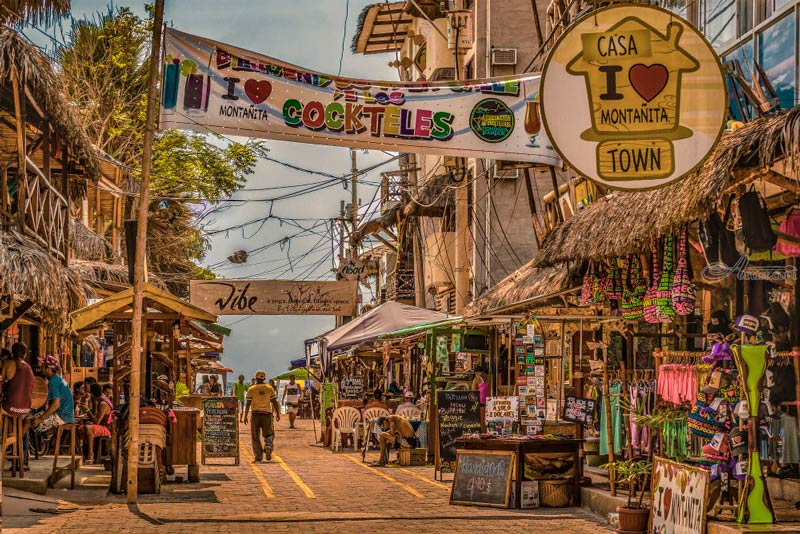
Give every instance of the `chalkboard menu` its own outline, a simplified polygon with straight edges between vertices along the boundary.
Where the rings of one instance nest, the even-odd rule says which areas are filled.
[[[590,425],[594,424],[594,417],[596,401],[592,399],[579,398],[573,397],[566,397],[563,420]]]
[[[343,377],[340,382],[340,397],[346,399],[362,399],[364,395],[364,387],[363,378],[360,376],[353,376],[349,377]]]
[[[205,464],[206,458],[222,458],[231,457],[235,458],[235,465],[239,465],[239,438],[238,415],[239,407],[237,399],[233,397],[208,397],[203,399],[202,456],[202,463]]]
[[[500,451],[458,450],[455,468],[455,475],[451,491],[450,503],[505,508],[509,507],[511,490],[511,482],[515,455],[514,451]]]
[[[481,422],[479,396],[478,391],[437,391],[438,433],[438,446],[436,450],[436,468],[441,471],[452,472],[455,464],[456,456],[456,440],[463,435],[468,434],[481,433]]]

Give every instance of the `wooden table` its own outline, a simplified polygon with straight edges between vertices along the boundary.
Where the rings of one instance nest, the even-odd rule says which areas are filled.
[[[516,463],[515,498],[514,507],[519,509],[521,496],[521,484],[524,478],[525,454],[550,453],[561,453],[573,455],[574,464],[572,502],[572,506],[580,506],[580,500],[581,460],[580,453],[583,441],[575,439],[550,440],[546,439],[493,439],[459,438],[456,443],[456,449],[473,450],[500,451],[511,451],[515,453]]]

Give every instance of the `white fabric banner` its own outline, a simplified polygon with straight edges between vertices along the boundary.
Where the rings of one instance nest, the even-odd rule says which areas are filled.
[[[163,66],[160,127],[251,137],[360,148],[441,155],[532,162],[561,167],[561,161],[548,140],[540,119],[539,100],[539,73],[481,80],[416,83],[383,82],[340,78],[306,70],[257,53],[167,28],[165,39],[165,62]]]

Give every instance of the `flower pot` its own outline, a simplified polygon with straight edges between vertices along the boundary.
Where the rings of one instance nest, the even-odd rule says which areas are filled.
[[[615,509],[619,515],[619,527],[616,531],[620,534],[632,534],[637,533],[644,534],[647,530],[650,510],[646,508],[629,508],[620,506]]]

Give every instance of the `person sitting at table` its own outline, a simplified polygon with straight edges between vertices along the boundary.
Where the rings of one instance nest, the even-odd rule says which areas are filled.
[[[413,449],[418,445],[415,431],[408,419],[404,417],[395,415],[391,415],[387,417],[380,417],[377,421],[377,423],[383,431],[379,436],[380,452],[380,458],[378,462],[371,465],[377,467],[385,467],[388,462],[388,450],[389,446],[395,449],[406,448]]]
[[[0,368],[0,382],[3,394],[2,409],[9,414],[21,417],[27,416],[31,411],[33,395],[34,377],[32,369],[24,359],[28,348],[22,343],[15,343],[12,347],[11,353],[3,348],[4,359]]]
[[[111,400],[103,394],[102,387],[97,383],[91,384],[91,394],[93,407],[89,413],[86,426],[87,452],[87,463],[92,463],[94,459],[94,439],[100,437],[111,437],[110,429],[112,421],[112,414],[113,406]]]
[[[381,389],[376,389],[373,394],[373,398],[367,401],[366,406],[365,404],[365,409],[378,407],[383,408],[388,410],[387,406],[383,399],[383,393]]]
[[[404,402],[398,406],[396,411],[406,408],[417,408],[417,406],[414,402],[414,393],[409,390],[404,393]]]
[[[44,376],[48,381],[47,408],[42,414],[26,420],[26,424],[23,430],[26,434],[31,425],[36,427],[39,432],[45,432],[50,429],[65,424],[74,424],[74,400],[70,389],[66,382],[58,373],[60,369],[60,364],[57,358],[53,356],[48,356],[39,359]]]
[[[90,394],[86,391],[88,387],[84,381],[78,381],[73,384],[73,397],[75,409],[75,418],[83,418],[90,410],[90,402],[91,398]]]

